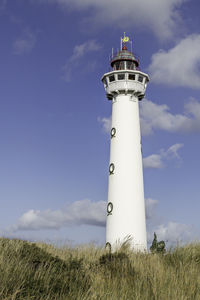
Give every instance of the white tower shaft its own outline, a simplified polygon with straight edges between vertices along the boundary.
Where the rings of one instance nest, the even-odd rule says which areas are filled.
[[[130,242],[133,249],[143,251],[147,249],[146,233],[145,210],[143,183],[142,154],[141,147],[141,142],[138,101],[144,97],[147,84],[149,80],[149,76],[138,69],[139,65],[138,59],[124,46],[119,53],[113,56],[111,62],[112,71],[105,74],[102,79],[106,92],[108,100],[112,100],[112,119],[111,140],[110,157],[109,176],[108,197],[107,214],[106,237],[106,243],[113,250],[128,239],[130,238]],[[123,41],[129,40],[126,36]]]
[[[132,246],[137,250],[146,250],[146,234],[145,211],[144,202],[143,179],[142,162],[141,145],[140,126],[139,117],[138,98],[130,95],[119,95],[113,99],[112,110],[112,127],[116,130],[115,135],[111,138],[110,159],[110,164],[114,164],[114,172],[109,175],[108,203],[112,203],[112,212],[109,214],[110,209],[108,205],[108,210],[106,234],[106,242],[111,244],[114,248],[118,242],[121,243],[130,237]]]

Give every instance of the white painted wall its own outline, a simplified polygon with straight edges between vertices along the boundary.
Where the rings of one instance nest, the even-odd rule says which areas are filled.
[[[144,194],[143,187],[143,173],[142,164],[141,141],[139,115],[138,98],[134,96],[121,94],[112,99],[112,127],[116,127],[116,136],[111,138],[110,157],[110,163],[114,163],[115,167],[114,174],[109,175],[108,202],[112,202],[113,206],[113,212],[107,216],[106,237],[106,242],[110,243],[113,251],[117,244],[122,242],[129,236],[132,238],[131,245],[135,250],[143,251],[147,249],[146,231],[145,212]]]

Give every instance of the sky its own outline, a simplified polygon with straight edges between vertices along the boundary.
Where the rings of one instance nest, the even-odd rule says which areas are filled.
[[[112,50],[117,51],[124,32],[133,40],[133,52],[140,58],[140,67],[142,71],[149,74],[150,78],[145,97],[140,104],[140,116],[142,139],[145,195],[148,241],[152,242],[154,230],[160,240],[165,240],[168,246],[200,240],[200,189],[199,178],[200,162],[199,158],[200,146],[199,142],[200,128],[200,21],[199,17],[200,5],[198,0],[73,0],[0,0],[0,204],[0,235],[7,237],[75,245],[88,243],[105,244],[105,227],[110,139],[109,134],[111,118],[111,102],[107,100],[101,78],[109,69],[109,59]]]

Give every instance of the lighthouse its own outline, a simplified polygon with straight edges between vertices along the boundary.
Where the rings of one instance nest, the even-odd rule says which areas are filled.
[[[125,34],[121,40],[120,51],[112,56],[110,61],[111,71],[103,75],[102,80],[105,88],[107,99],[111,101],[112,105],[112,122],[110,134],[110,162],[108,172],[109,179],[108,184],[107,223],[106,221],[106,246],[113,251],[129,238],[131,247],[134,251],[146,251],[147,247],[145,209],[143,177],[142,155],[139,110],[139,102],[143,99],[149,78],[150,77],[139,69],[139,61],[132,51],[132,43]],[[128,43],[131,43],[131,50],[128,50]]]

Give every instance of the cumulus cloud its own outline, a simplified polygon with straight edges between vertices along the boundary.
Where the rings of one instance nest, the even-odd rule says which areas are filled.
[[[106,208],[107,202],[105,201],[92,202],[91,200],[86,199],[84,200],[76,201],[59,210],[44,210],[46,211],[34,210],[32,209],[24,213],[20,218],[17,224],[9,228],[9,232],[14,232],[28,230],[58,229],[69,226],[80,225],[105,226],[106,222]],[[146,214],[148,221],[153,215],[153,211],[158,201],[149,198],[145,201],[146,203]]]
[[[192,98],[184,105],[184,112],[181,114],[174,114],[170,112],[170,108],[165,104],[160,105],[146,99],[143,100],[140,107],[140,114],[141,130],[143,135],[147,135],[151,134],[156,130],[162,130],[170,132],[196,132],[200,131],[200,102]]]
[[[151,168],[160,169],[164,167],[165,165],[165,160],[167,160],[175,158],[180,159],[180,157],[178,153],[178,150],[183,147],[183,144],[178,144],[178,143],[173,145],[166,150],[161,149],[159,154],[154,154],[150,155],[147,157],[143,158],[143,164],[144,168]]]
[[[182,24],[181,20],[180,9],[183,3],[190,0],[148,0],[150,1],[143,0],[137,1],[139,0],[109,0],[111,1],[103,0],[50,0],[37,0],[41,2],[56,3],[64,7],[80,11],[85,10],[84,18],[87,14],[86,21],[88,21],[103,26],[114,25],[122,28],[131,27],[147,28],[152,30],[156,36],[162,39],[170,38],[177,29],[177,24]]]
[[[163,224],[159,225],[153,229],[153,231],[151,229],[148,233],[148,242],[151,243],[153,239],[153,232],[157,232],[156,233],[159,241],[164,240],[170,246],[174,246],[178,244],[180,245],[186,243],[198,240],[198,234],[196,230],[190,225],[178,223],[170,221],[166,224]]]
[[[163,130],[169,132],[180,132],[185,133],[196,132],[200,132],[200,102],[193,98],[190,98],[186,104],[184,105],[184,109],[183,113],[179,114],[175,114],[171,113],[168,105],[164,104],[157,104],[149,100],[144,99],[140,105],[140,114],[141,132],[143,136],[151,135],[156,130]],[[111,123],[111,116],[109,117],[102,117],[104,118],[99,117],[98,120],[99,123],[102,124],[103,129],[106,133],[110,133]]]
[[[18,224],[11,228],[15,231],[22,230],[30,230],[53,229],[59,229],[66,226],[73,225],[83,225],[81,224],[100,226],[105,226],[106,206],[106,202],[102,201],[97,202],[93,202],[87,199],[85,200],[77,201],[71,204],[60,210],[54,210],[56,211],[48,210],[44,211],[36,210],[30,210],[23,214],[19,220]]]
[[[188,224],[179,223],[172,221],[165,222],[162,217],[157,214],[157,207],[159,202],[150,198],[148,200],[150,205],[146,211],[146,214],[151,214],[147,218],[147,235],[148,243],[150,246],[152,242],[154,237],[154,231],[157,235],[158,241],[163,240],[165,241],[167,246],[176,246],[177,244],[181,245],[186,243],[193,242],[199,240],[199,231],[195,228],[192,226]],[[146,206],[148,202],[146,200],[146,204]]]
[[[74,61],[81,58],[82,57],[87,53],[93,51],[97,51],[101,49],[101,46],[94,40],[90,40],[78,45],[77,44],[74,48],[72,56],[70,57],[70,61]]]
[[[200,89],[200,34],[193,34],[180,41],[175,47],[167,51],[161,50],[152,56],[152,61],[149,67],[149,69],[151,76],[151,81],[156,83],[160,83],[175,86],[180,86]]]
[[[98,121],[102,126],[105,133],[110,133],[111,127],[112,117],[110,116],[111,117],[106,118],[108,117],[102,117],[104,118],[98,117]]]
[[[158,169],[163,168],[164,165],[162,160],[162,156],[159,154],[153,154],[145,158],[143,158],[143,164],[144,168],[153,168]]]
[[[36,43],[36,37],[31,31],[27,29],[26,31],[25,29],[21,36],[14,41],[13,46],[13,50],[14,54],[19,55],[20,55],[31,52],[31,51],[34,47]]]
[[[43,211],[37,210],[30,210],[24,213],[20,218],[17,224],[1,232],[2,236],[7,236],[7,235],[15,237],[22,231],[58,230],[59,229],[75,225],[87,225],[104,227],[106,223],[106,201],[93,202],[86,199],[87,200],[76,201],[66,206],[65,208],[57,210],[47,210]],[[185,243],[197,239],[198,234],[192,226],[171,221],[166,224],[160,220],[157,214],[157,206],[159,202],[157,200],[150,198],[145,199],[148,239],[148,243],[151,243],[153,239],[153,232],[157,232],[158,240],[163,240],[168,242],[167,245],[171,245],[182,242]]]
[[[77,67],[79,63],[81,58],[83,58],[86,54],[90,52],[94,52],[98,51],[102,48],[100,44],[98,44],[96,40],[89,40],[85,42],[74,47],[72,55],[69,58],[63,68],[64,76],[63,74],[63,79],[67,82],[69,82],[71,79],[72,70]],[[91,61],[85,67],[85,70],[91,71],[95,66],[97,62]]]
[[[146,198],[145,201],[146,213],[146,217],[147,221],[152,220],[154,218],[157,205],[158,205],[158,200],[157,200],[150,198]]]
[[[175,144],[170,147],[169,148],[165,153],[164,151],[164,156],[168,158],[172,158],[170,157],[175,158],[173,157],[180,159],[180,157],[178,153],[178,150],[184,146],[183,144],[177,144],[179,143]]]

